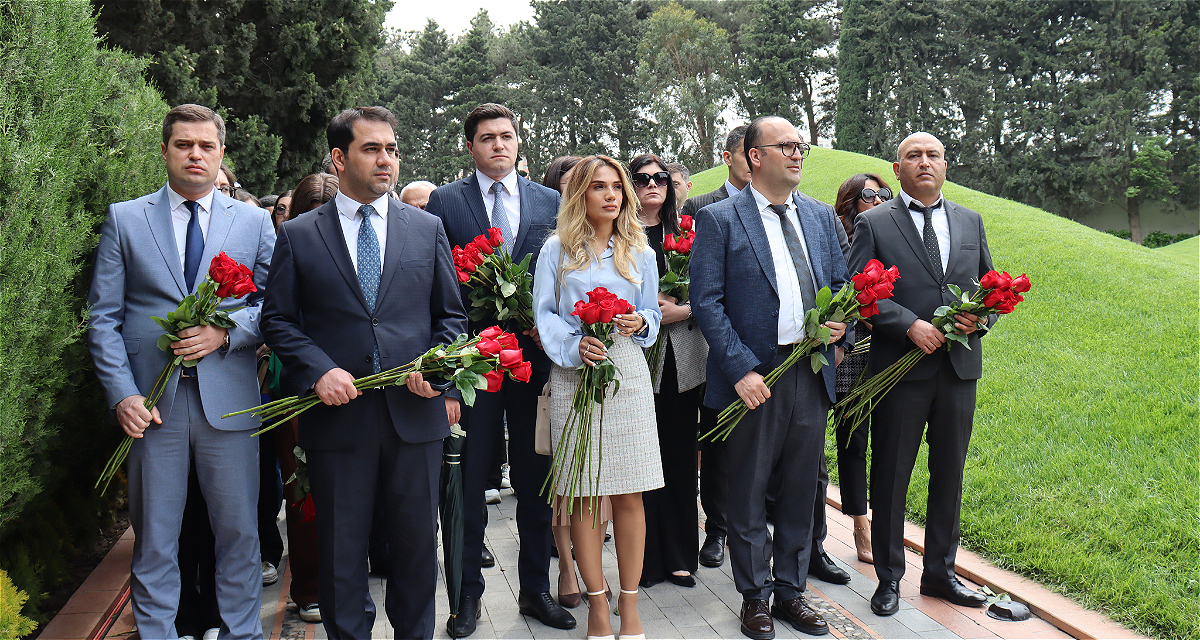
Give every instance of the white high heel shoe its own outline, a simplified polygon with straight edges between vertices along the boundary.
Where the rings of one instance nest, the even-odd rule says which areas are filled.
[[[599,636],[595,636],[590,635],[586,636],[587,640],[614,640],[615,635]],[[589,598],[589,605],[590,603],[590,597],[595,596],[606,596],[606,591],[598,591],[596,592],[586,592],[586,594]]]
[[[617,635],[617,640],[646,640],[646,636],[644,632],[636,635]],[[620,589],[620,594],[631,595],[635,595],[639,593],[638,589],[630,590]],[[620,615],[615,608],[613,613]]]

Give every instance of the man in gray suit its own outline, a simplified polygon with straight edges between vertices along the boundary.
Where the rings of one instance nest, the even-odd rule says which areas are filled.
[[[727,534],[726,509],[728,474],[728,457],[725,442],[705,440],[700,443],[701,456],[700,477],[700,500],[706,516],[705,532],[706,537],[699,551],[698,564],[712,568],[719,567],[724,563]],[[714,191],[687,199],[680,213],[695,217],[701,208],[735,195],[750,182],[750,173],[744,151],[744,142],[747,126],[741,125],[731,130],[727,136],[722,157],[728,168],[728,177],[724,184]],[[717,410],[701,406],[701,433],[705,433],[715,426]]]
[[[229,315],[238,325],[230,330],[209,325],[184,329],[172,347],[174,354],[200,362],[193,368],[182,367],[171,377],[157,406],[147,411],[143,401],[171,355],[155,347],[163,331],[150,317],[165,317],[204,280],[209,262],[220,251],[253,269],[256,286],[264,288],[275,234],[266,211],[234,200],[213,189],[224,152],[224,124],[221,117],[206,107],[188,104],[173,108],[164,119],[162,150],[169,183],[154,194],[111,205],[102,227],[89,298],[92,309],[88,337],[94,367],[123,431],[135,439],[128,458],[130,515],[136,538],[132,567],[132,595],[135,620],[142,638],[173,638],[181,585],[177,551],[191,461],[206,497],[217,548],[217,596],[222,622],[219,638],[260,638],[261,572],[256,508],[259,490],[259,443],[249,436],[260,421],[248,415],[223,420],[221,416],[259,403],[255,350],[260,343],[259,308],[253,300],[227,300],[223,307],[247,306]]]
[[[781,364],[805,335],[804,315],[815,306],[816,292],[827,285],[835,292],[847,284],[848,274],[835,227],[838,221],[825,210],[794,193],[809,146],[801,141],[794,126],[780,117],[764,117],[751,122],[745,137],[746,158],[754,176],[748,190],[699,210],[696,226],[699,231],[691,260],[693,309],[710,348],[704,405],[720,409],[740,398],[750,410],[726,441],[730,464],[728,518],[729,546],[735,585],[742,595],[741,630],[748,637],[763,640],[774,638],[773,616],[786,621],[805,634],[828,634],[827,624],[803,599],[812,536],[810,531],[828,408],[834,396],[834,346],[822,348],[829,363],[816,375],[805,360],[792,367],[769,389],[763,377]],[[776,491],[774,544],[769,543],[765,510],[767,491]],[[833,344],[842,342],[846,323],[828,322]]]
[[[879,301],[879,313],[871,319],[874,328],[867,375],[874,375],[916,347],[928,354],[877,404],[872,414],[871,505],[873,509],[872,542],[878,586],[870,605],[876,615],[894,615],[899,609],[899,585],[906,568],[903,540],[905,504],[910,476],[923,438],[928,444],[929,485],[925,545],[920,592],[962,606],[983,606],[986,597],[963,586],[955,576],[963,473],[975,407],[977,379],[982,375],[982,350],[976,316],[964,313],[956,316],[955,330],[968,335],[969,348],[957,346],[945,351],[946,336],[930,323],[937,308],[955,300],[947,285],[954,284],[966,291],[976,291],[979,279],[993,268],[980,214],[944,199],[941,191],[947,168],[943,146],[935,136],[921,132],[910,135],[899,145],[894,170],[902,186],[899,196],[857,216],[849,263],[854,270],[861,270],[871,258],[899,267],[900,276],[891,299]]]

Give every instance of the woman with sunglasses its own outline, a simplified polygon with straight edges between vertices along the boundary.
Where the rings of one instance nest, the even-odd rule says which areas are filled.
[[[655,432],[654,409],[649,373],[642,350],[656,339],[661,316],[657,304],[658,270],[636,213],[637,201],[623,165],[606,156],[589,156],[572,168],[561,205],[554,235],[547,239],[540,253],[533,291],[535,321],[546,353],[554,364],[550,373],[552,445],[557,447],[562,440],[581,366],[593,366],[607,357],[616,367],[620,385],[593,414],[591,460],[602,460],[594,480],[597,494],[610,496],[620,587],[621,638],[645,638],[637,607],[646,529],[641,493],[664,485]],[[600,505],[582,493],[567,496],[568,489],[560,484],[553,491],[571,502],[571,538],[590,604],[587,635],[591,638],[612,638],[613,632],[607,606],[601,551],[603,542],[593,526],[593,509]],[[636,312],[616,315],[613,345],[606,349],[602,341],[582,334],[579,317],[572,314],[575,304],[596,287],[604,287],[633,305]]]
[[[855,546],[859,561],[873,563],[869,520],[867,516],[867,496],[866,451],[868,443],[869,423],[864,423],[850,435],[846,427],[840,425],[835,435],[838,453],[838,464],[843,514],[852,516]],[[840,188],[835,203],[835,210],[845,229],[848,239],[853,242],[854,221],[857,215],[891,199],[893,195],[886,182],[877,174],[856,174],[846,180]],[[836,369],[836,393],[839,399],[848,392],[866,367],[868,354],[864,352],[854,355],[847,355]],[[870,336],[870,322],[860,321],[855,326],[855,341],[860,342]]]
[[[665,485],[643,495],[647,527],[646,549],[640,584],[647,588],[666,580],[683,587],[695,587],[694,572],[698,570],[697,505],[697,445],[698,414],[705,373],[708,348],[692,316],[690,304],[659,292],[657,298],[663,321],[658,339],[663,342],[657,361],[650,364],[654,371],[657,430]],[[631,160],[632,179],[639,206],[638,216],[645,229],[650,246],[654,249],[660,272],[665,272],[663,241],[666,235],[680,233],[676,197],[666,163],[654,154],[642,154]]]

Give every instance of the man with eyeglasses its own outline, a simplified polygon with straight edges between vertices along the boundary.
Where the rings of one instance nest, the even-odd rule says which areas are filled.
[[[827,410],[834,397],[834,346],[821,349],[829,363],[815,374],[805,361],[791,368],[769,389],[763,377],[781,364],[805,335],[804,314],[815,306],[816,292],[827,285],[835,292],[847,283],[848,275],[832,214],[795,193],[809,148],[787,120],[770,116],[756,119],[747,129],[744,145],[752,182],[736,196],[705,207],[697,213],[698,232],[691,259],[692,295],[696,317],[710,346],[705,404],[718,410],[741,398],[751,410],[726,440],[729,458],[728,543],[735,585],[743,598],[740,629],[745,636],[760,640],[775,638],[773,616],[810,635],[828,634],[827,624],[803,599],[811,549],[811,526],[820,457],[824,446]],[[768,490],[776,494],[774,542],[770,542],[765,509]],[[847,323],[828,322],[831,343],[843,344]]]
[[[955,330],[968,336],[969,348],[943,349],[947,338],[930,323],[937,308],[954,300],[949,284],[974,292],[979,278],[993,268],[980,214],[944,199],[942,192],[947,166],[943,144],[930,133],[917,132],[901,141],[893,168],[902,188],[897,198],[857,215],[849,263],[860,270],[872,258],[898,267],[901,275],[891,299],[879,301],[879,313],[871,318],[873,333],[866,374],[874,375],[916,347],[928,354],[874,407],[871,428],[871,460],[872,550],[879,584],[869,604],[876,615],[885,616],[897,613],[906,558],[903,542],[905,504],[911,473],[923,439],[928,445],[928,505],[920,593],[963,606],[982,606],[986,600],[983,594],[966,588],[955,576],[955,561],[958,544],[963,474],[975,408],[977,380],[982,376],[982,349],[980,337],[995,320],[964,313],[956,316]]]
[[[315,394],[322,402],[299,417],[298,445],[305,450],[316,517],[320,614],[329,638],[371,638],[376,610],[368,591],[368,543],[373,521],[385,517],[388,546],[385,611],[397,638],[430,638],[434,636],[438,485],[443,439],[449,435],[449,425],[458,421],[460,407],[453,391],[444,397],[417,373],[409,377],[406,387],[358,390],[353,380],[405,364],[437,344],[448,343],[466,330],[466,315],[460,299],[449,244],[439,219],[388,196],[398,165],[394,114],[382,107],[359,107],[345,110],[330,121],[326,135],[341,182],[334,198],[312,212],[282,223],[275,247],[261,325],[266,342],[285,367],[289,395]],[[382,495],[384,508],[375,510],[377,493]]]

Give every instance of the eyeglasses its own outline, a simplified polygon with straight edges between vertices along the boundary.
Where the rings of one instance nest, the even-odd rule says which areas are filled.
[[[232,197],[236,189],[237,188],[231,185],[226,186],[218,187],[218,190]]]
[[[632,183],[637,188],[647,188],[653,180],[655,186],[667,186],[671,184],[669,172],[661,171],[653,174],[643,173],[634,173],[632,176]]]
[[[892,192],[887,188],[881,188],[880,190],[876,191],[869,188],[864,188],[859,197],[865,202],[874,202],[876,198],[886,201],[890,200],[893,196]]]
[[[810,145],[803,142],[787,142],[783,143],[766,145],[756,145],[752,148],[760,148],[779,147],[785,157],[791,157],[799,151],[801,159],[807,158],[810,152]]]
[[[288,205],[285,203],[280,203],[273,207],[274,211],[278,212],[282,211],[283,212],[288,212]]]

